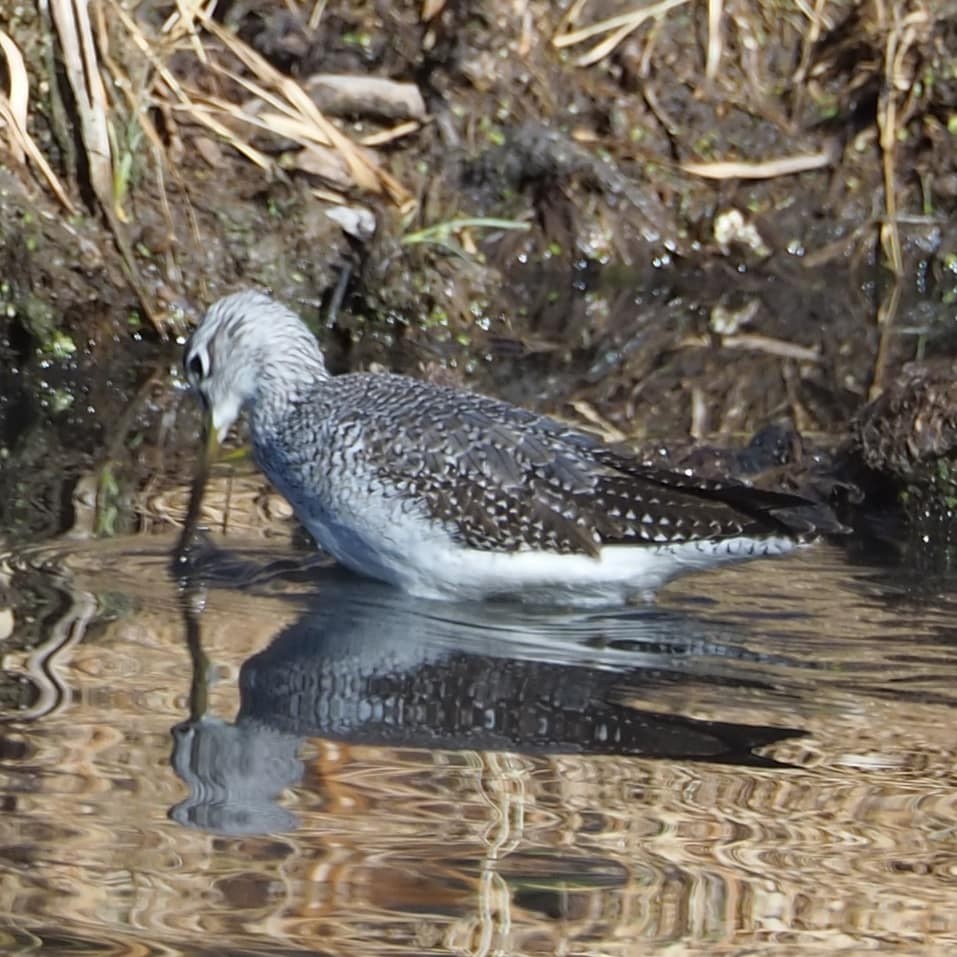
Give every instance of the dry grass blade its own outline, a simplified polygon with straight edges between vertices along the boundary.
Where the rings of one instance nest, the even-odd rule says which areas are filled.
[[[619,443],[624,442],[628,439],[628,435],[599,413],[592,404],[582,399],[574,399],[569,404],[576,414],[586,423],[586,427],[593,431],[598,431],[604,441],[611,443]]]
[[[570,28],[577,20],[588,0],[574,0],[563,13],[556,28],[553,38],[562,36],[567,33],[571,32]]]
[[[401,184],[378,166],[372,156],[342,133],[324,117],[300,85],[277,71],[254,50],[210,17],[212,3],[202,8],[197,3],[180,0],[177,11],[164,23],[164,31],[182,35],[195,33],[197,24],[219,40],[225,49],[235,56],[252,76],[244,76],[217,63],[205,51],[202,60],[204,65],[239,85],[271,109],[257,113],[239,104],[183,87],[157,54],[155,46],[143,33],[141,28],[115,0],[111,0],[113,8],[136,45],[157,71],[161,83],[176,102],[171,108],[175,113],[184,113],[210,130],[266,172],[275,173],[277,165],[236,131],[237,124],[253,127],[294,140],[304,147],[332,147],[345,162],[352,184],[376,193],[386,192],[399,206],[405,207],[412,202],[412,197]],[[410,132],[411,126],[388,131],[385,141]]]
[[[215,134],[267,173],[275,173],[276,164],[266,155],[236,134],[224,120],[238,120],[245,124],[270,129],[265,124],[245,113],[235,103],[187,88],[176,87],[176,95],[179,103],[172,107],[173,111],[185,113]]]
[[[228,126],[217,119],[215,114],[236,118],[237,109],[233,104],[226,102],[204,104],[200,98],[186,98],[173,110],[185,112],[239,152],[265,172],[273,173],[277,167],[269,157],[235,134]],[[242,118],[248,122],[247,116]]]
[[[0,31],[0,45],[6,58],[9,88],[6,98],[7,107],[12,115],[10,146],[15,161],[22,164],[25,160],[25,150],[17,134],[17,130],[26,130],[29,98],[29,84],[24,63],[18,47],[5,32]]]
[[[204,27],[219,40],[264,84],[281,95],[286,105],[283,111],[295,115],[304,131],[309,131],[309,139],[322,145],[331,145],[342,154],[357,185],[374,193],[384,192],[402,208],[412,202],[411,194],[395,179],[370,159],[346,136],[324,117],[300,84],[281,74],[254,50],[229,31],[205,15],[199,15]]]
[[[310,30],[315,31],[318,27],[322,18],[327,0],[317,0],[308,19],[308,26]]]
[[[175,39],[183,35],[188,35],[191,47],[201,63],[207,63],[207,57],[196,27],[196,20],[204,0],[194,0],[189,4],[184,0],[176,0],[177,9],[167,20],[161,29],[162,33],[169,34]],[[215,6],[215,0],[209,3],[207,13],[210,13]]]
[[[137,24],[116,0],[110,0],[113,9],[136,46],[156,71],[164,87],[178,102],[175,110],[184,111],[266,172],[273,172],[276,166],[270,159],[215,118],[211,113],[218,112],[235,117],[240,111],[234,104],[223,101],[213,101],[214,109],[203,105],[202,98],[190,96],[181,86],[174,75],[157,55],[153,46]]]
[[[682,164],[681,168],[688,173],[710,179],[732,179],[736,178],[753,180],[773,178],[823,168],[833,163],[836,158],[834,150],[826,148],[818,152],[756,162],[732,161]]]
[[[673,9],[683,5],[690,0],[659,0],[659,2],[595,23],[572,32],[556,36],[553,40],[553,45],[559,48],[575,45],[602,34],[611,34],[575,61],[577,66],[587,66],[599,61],[609,54],[629,35],[649,19],[658,19]]]
[[[330,204],[334,206],[345,205],[348,201],[347,196],[340,192],[325,188],[317,187],[311,189],[312,195],[319,200]]]
[[[423,125],[419,122],[412,119],[391,128],[367,135],[359,141],[362,146],[371,148],[389,143],[418,131]]]
[[[73,215],[78,211],[69,198],[64,188],[29,134],[27,127],[29,100],[29,90],[28,79],[23,59],[18,47],[5,32],[0,31],[0,48],[5,56],[9,81],[9,90],[7,94],[0,93],[0,117],[9,129],[9,148],[15,162],[22,164],[27,157],[39,170],[62,205]]]

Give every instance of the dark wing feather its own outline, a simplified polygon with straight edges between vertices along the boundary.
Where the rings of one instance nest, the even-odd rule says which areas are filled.
[[[604,544],[662,544],[750,535],[801,534],[814,530],[810,521],[789,523],[786,514],[811,504],[797,496],[763,492],[738,483],[699,479],[680,473],[661,470],[602,445],[597,439],[546,417],[485,397],[394,376],[368,377],[360,409],[353,402],[349,417],[361,422],[365,443],[383,448],[374,458],[380,481],[414,497],[462,543],[476,549],[511,551],[530,549],[595,555]],[[401,437],[393,435],[396,404],[402,407]]]
[[[741,517],[766,525],[768,533],[776,531],[797,536],[820,534],[842,534],[849,531],[836,517],[828,506],[818,503],[798,494],[761,489],[727,478],[719,480],[705,478],[684,472],[662,469],[606,447],[596,448],[596,458],[603,463],[652,486],[688,492],[699,502],[719,502],[737,511]]]

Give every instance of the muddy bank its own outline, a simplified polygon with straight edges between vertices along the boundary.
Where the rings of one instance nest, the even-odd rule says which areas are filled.
[[[321,9],[264,1],[219,6],[212,21],[181,22],[169,3],[92,18],[109,146],[110,187],[105,194],[69,67],[69,30],[26,7],[0,13],[0,25],[20,51],[30,96],[25,128],[65,193],[66,203],[7,128],[0,182],[0,525],[21,536],[50,534],[76,521],[77,505],[94,500],[92,531],[107,533],[144,522],[136,506],[158,481],[183,474],[197,422],[176,375],[177,337],[214,297],[243,285],[265,286],[309,317],[339,371],[378,364],[413,374],[449,378],[568,418],[640,447],[739,446],[768,423],[787,421],[815,448],[840,449],[862,409],[910,361],[951,368],[957,342],[951,305],[957,293],[953,116],[957,114],[957,9],[916,3],[905,14],[876,4],[827,1],[813,17],[772,0],[726,3],[720,23],[709,27],[701,4],[670,3],[629,31],[602,22],[626,11],[611,4],[366,4],[328,3]],[[288,82],[309,93],[333,132],[325,147],[301,125],[316,118],[289,93]],[[345,88],[316,75],[393,81],[393,86]],[[940,445],[933,461],[952,461],[950,445]]]

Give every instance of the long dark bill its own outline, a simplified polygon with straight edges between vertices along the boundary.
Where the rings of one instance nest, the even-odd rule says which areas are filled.
[[[175,565],[181,569],[188,568],[191,550],[200,518],[202,502],[210,472],[219,450],[219,441],[209,413],[204,416],[203,439],[202,446],[190,491],[190,497],[186,516],[180,537],[176,547],[174,558]]]

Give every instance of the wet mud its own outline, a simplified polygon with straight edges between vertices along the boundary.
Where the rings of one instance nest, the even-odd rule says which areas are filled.
[[[853,519],[863,504],[948,536],[952,521],[957,231],[953,117],[957,112],[957,12],[948,5],[913,4],[906,23],[882,5],[828,0],[815,18],[771,0],[727,4],[719,30],[710,29],[698,5],[679,4],[600,52],[601,20],[621,12],[614,4],[486,3],[327,3],[317,23],[312,8],[263,1],[220,5],[213,23],[162,39],[173,4],[141,5],[130,22],[155,45],[151,61],[129,41],[120,17],[96,25],[118,171],[112,210],[97,198],[58,32],[37,11],[19,6],[0,13],[0,26],[19,48],[31,88],[28,130],[69,194],[68,213],[31,162],[5,141],[0,189],[0,527],[15,541],[73,530],[109,535],[169,520],[144,504],[189,473],[198,421],[178,373],[178,339],[211,300],[242,285],[264,286],[300,310],[318,332],[335,371],[376,366],[453,381],[553,413],[643,452],[825,497]],[[216,29],[228,31],[282,76],[303,85],[348,137],[379,136],[382,142],[362,149],[400,185],[377,192],[350,179],[349,164],[309,150],[277,127],[224,125],[250,149],[209,131],[171,93],[172,87],[266,116],[246,85],[253,71]],[[330,86],[316,74],[395,81],[373,95]],[[197,42],[221,69],[213,70],[195,53]]]

